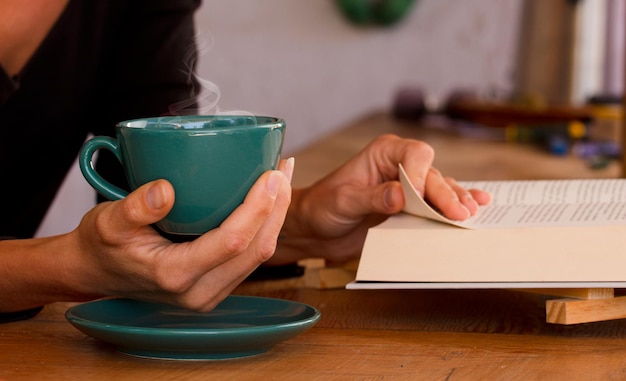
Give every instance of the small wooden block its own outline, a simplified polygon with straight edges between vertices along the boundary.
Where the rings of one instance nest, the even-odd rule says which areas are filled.
[[[344,288],[349,283],[355,280],[358,266],[358,260],[353,260],[340,267],[326,267],[324,263],[321,264],[317,263],[306,267],[304,278],[306,287],[320,289]]]
[[[305,272],[305,286],[307,287],[319,289],[344,288],[349,283],[355,280],[356,275],[356,271],[348,268],[340,267],[323,267],[321,268],[307,268]]]
[[[614,288],[530,288],[526,289],[514,289],[517,291],[547,295],[558,296],[567,298],[586,299],[609,299],[615,297]]]
[[[589,299],[585,300],[577,299],[564,299],[548,300],[546,303],[546,321],[550,323],[561,324],[576,324],[626,318],[626,296],[622,296],[605,299]]]

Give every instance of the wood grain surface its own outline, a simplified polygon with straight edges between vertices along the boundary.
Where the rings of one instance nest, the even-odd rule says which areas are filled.
[[[64,321],[63,312],[70,305],[61,303],[50,305],[34,320],[0,325],[0,379],[11,380],[184,380],[216,379],[251,380],[269,378],[277,380],[548,380],[568,379],[572,380],[621,379],[626,376],[626,320],[566,326],[545,323],[544,308],[545,296],[506,290],[445,290],[359,291],[295,288],[254,293],[261,283],[246,283],[237,290],[241,293],[286,298],[311,304],[322,311],[322,319],[314,328],[275,347],[266,354],[239,360],[187,362],[141,359],[117,353],[114,349],[84,335]]]

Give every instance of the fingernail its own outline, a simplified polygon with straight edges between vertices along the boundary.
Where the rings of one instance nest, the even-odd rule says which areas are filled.
[[[293,175],[295,164],[295,158],[293,157],[289,157],[286,162],[285,175],[287,179],[288,182],[291,183]]]
[[[145,197],[146,202],[148,206],[152,209],[160,209],[164,206],[166,202],[163,187],[158,184],[153,184],[148,190]]]
[[[391,187],[387,187],[384,192],[383,196],[383,200],[384,204],[387,209],[391,209],[392,205],[392,191]]]
[[[269,177],[267,182],[266,187],[270,196],[275,197],[277,195],[283,178],[283,174],[279,171],[272,171]]]
[[[459,202],[458,201],[458,205],[466,212],[466,217],[464,218],[469,218],[471,215],[471,213],[468,207],[466,207],[463,203]]]

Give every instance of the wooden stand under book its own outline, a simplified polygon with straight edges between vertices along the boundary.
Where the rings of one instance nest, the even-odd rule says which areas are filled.
[[[542,288],[538,289],[530,288],[528,289],[512,289],[512,291],[525,292],[562,297],[546,301],[546,322],[556,324],[568,325],[626,318],[626,296],[615,296],[615,290],[611,288]],[[305,286],[318,289],[330,289],[343,288],[355,279],[358,261],[354,261],[343,267],[317,267],[307,268],[305,275]]]
[[[586,289],[553,289],[538,290],[532,291],[552,295],[565,296],[568,298],[551,300],[546,301],[546,321],[550,323],[561,324],[575,324],[610,320],[626,318],[626,296],[615,296],[614,288],[590,288]]]

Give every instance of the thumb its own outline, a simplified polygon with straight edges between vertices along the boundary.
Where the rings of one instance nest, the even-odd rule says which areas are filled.
[[[167,180],[158,180],[145,184],[129,194],[127,197],[117,202],[112,211],[111,220],[120,230],[127,230],[142,227],[157,222],[166,216],[173,206],[175,197],[172,185]]]

